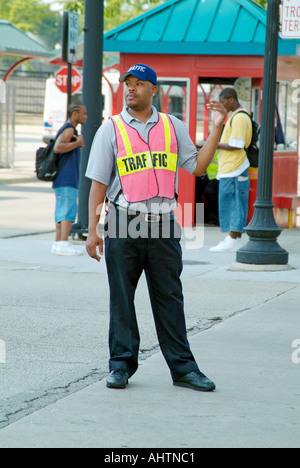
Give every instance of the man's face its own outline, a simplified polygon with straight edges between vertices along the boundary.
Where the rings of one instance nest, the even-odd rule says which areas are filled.
[[[85,123],[88,117],[87,115],[87,111],[86,107],[82,105],[79,110],[78,113],[78,121],[82,126]]]
[[[143,110],[150,106],[151,106],[153,97],[157,92],[158,88],[149,81],[143,81],[139,79],[132,75],[129,75],[124,82],[125,96],[126,105],[130,108],[134,110]]]
[[[220,98],[219,101],[226,109],[229,112],[233,110],[233,105],[234,101],[233,98]]]

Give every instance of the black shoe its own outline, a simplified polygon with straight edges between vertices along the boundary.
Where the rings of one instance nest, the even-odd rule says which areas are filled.
[[[129,375],[127,372],[121,369],[119,369],[111,372],[109,376],[106,381],[106,386],[109,388],[117,388],[124,389],[128,383]]]
[[[190,388],[199,391],[205,391],[207,392],[215,390],[216,387],[214,383],[203,374],[202,372],[198,371],[193,371],[188,374],[173,382],[174,386]]]

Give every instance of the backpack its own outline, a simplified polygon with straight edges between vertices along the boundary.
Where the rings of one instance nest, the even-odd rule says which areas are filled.
[[[248,148],[245,148],[250,165],[250,167],[256,168],[258,167],[259,159],[259,145],[260,129],[260,125],[256,122],[254,121],[252,117],[248,112],[244,111],[239,111],[236,115],[239,113],[243,113],[247,115],[248,115],[251,120],[252,126],[252,137],[251,142]],[[230,125],[233,122],[231,121]]]
[[[66,156],[63,157],[59,165],[57,163],[59,154],[54,153],[54,148],[56,141],[61,133],[61,129],[54,139],[50,139],[50,140],[46,147],[40,147],[36,152],[35,171],[38,179],[44,181],[54,181],[64,161]],[[74,128],[76,134],[76,129],[71,125],[69,126]]]

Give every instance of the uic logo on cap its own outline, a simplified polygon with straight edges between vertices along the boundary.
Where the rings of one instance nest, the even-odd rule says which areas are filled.
[[[128,72],[133,71],[140,71],[144,73],[146,71],[146,67],[145,66],[135,65],[136,66],[132,66],[128,71]]]

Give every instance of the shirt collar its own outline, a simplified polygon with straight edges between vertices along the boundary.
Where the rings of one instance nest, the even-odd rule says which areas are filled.
[[[125,106],[122,111],[121,114],[122,117],[125,122],[125,123],[129,124],[133,121],[140,122],[139,120],[133,117],[129,114],[127,106]],[[152,111],[152,115],[151,116],[147,122],[147,124],[150,123],[157,123],[158,121],[158,114],[157,109],[153,106],[151,106]]]

